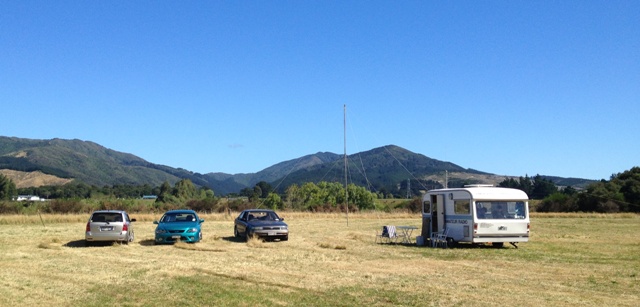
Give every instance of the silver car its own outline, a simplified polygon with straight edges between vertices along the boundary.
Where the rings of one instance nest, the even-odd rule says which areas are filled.
[[[126,211],[118,210],[99,210],[94,212],[93,212],[86,225],[85,239],[88,246],[89,245],[94,242],[103,241],[114,241],[127,244],[134,241],[134,232],[132,222],[137,221],[130,218]]]

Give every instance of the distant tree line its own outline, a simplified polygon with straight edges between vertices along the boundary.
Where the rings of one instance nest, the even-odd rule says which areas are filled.
[[[252,188],[245,188],[235,195],[230,195],[225,202],[221,202],[210,188],[196,186],[190,179],[182,179],[171,186],[167,181],[157,188],[146,185],[118,185],[98,187],[80,183],[71,183],[60,186],[47,186],[17,189],[12,180],[0,173],[0,200],[9,200],[18,195],[34,195],[53,200],[42,207],[44,212],[81,212],[95,208],[112,209],[121,209],[125,207],[136,211],[161,210],[186,207],[201,211],[233,211],[257,207],[291,210],[326,211],[345,211],[347,203],[350,210],[363,210],[382,209],[375,204],[377,199],[394,197],[381,191],[371,192],[364,187],[349,184],[345,192],[344,185],[334,182],[305,183],[301,185],[292,184],[281,194],[276,193],[270,184],[263,181],[259,182]],[[581,191],[570,186],[558,188],[553,182],[538,175],[532,178],[527,176],[516,179],[509,178],[499,183],[499,186],[523,190],[532,199],[541,200],[535,210],[541,212],[640,212],[640,167],[635,167],[630,170],[612,175],[610,179],[591,184]],[[439,183],[432,181],[411,181],[399,185],[402,190],[413,196],[414,201],[408,202],[405,209],[419,211],[419,197],[414,196],[414,188],[424,188],[426,183],[433,188],[442,188]],[[131,199],[140,199],[144,195],[157,195],[156,200],[142,204],[124,200]],[[20,207],[2,202],[0,206],[0,213],[20,211]],[[95,200],[90,208],[83,208],[83,200]]]
[[[610,179],[590,184],[583,190],[578,190],[570,186],[559,188],[552,182],[537,175],[532,179],[527,176],[517,179],[507,179],[500,183],[499,186],[521,189],[532,199],[542,200],[536,208],[537,212],[597,212],[604,213],[627,212],[640,212],[640,167],[634,167],[624,172],[612,175]]]
[[[551,181],[546,179],[539,175],[536,175],[533,179],[527,176],[521,177],[517,180],[510,178],[506,179],[498,184],[498,186],[503,187],[519,189],[523,191],[528,195],[530,199],[535,199],[540,200],[545,198],[550,195],[558,192],[558,187]]]

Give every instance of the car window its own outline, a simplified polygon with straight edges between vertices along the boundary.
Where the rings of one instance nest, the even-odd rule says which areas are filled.
[[[268,221],[274,221],[279,219],[279,218],[274,212],[268,211],[251,211],[253,212],[249,212],[249,219],[252,220],[254,219]]]
[[[122,214],[118,212],[97,212],[99,213],[94,213],[91,218],[92,223],[93,222],[122,222]]]
[[[172,222],[190,222],[197,221],[198,219],[197,215],[194,213],[173,213],[171,214],[166,214],[162,217],[161,222],[165,223]]]

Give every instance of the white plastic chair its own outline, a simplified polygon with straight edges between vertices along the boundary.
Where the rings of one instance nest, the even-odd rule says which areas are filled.
[[[436,235],[435,242],[435,246],[437,247],[441,247],[445,248],[448,246],[447,237],[449,230],[450,229],[446,228],[442,231],[444,232],[438,233]]]

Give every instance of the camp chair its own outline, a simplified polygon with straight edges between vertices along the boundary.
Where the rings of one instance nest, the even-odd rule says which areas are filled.
[[[450,229],[446,228],[441,232],[436,233],[435,237],[435,241],[432,241],[432,246],[437,247],[442,247],[446,248],[448,246],[447,237],[449,230]]]
[[[398,237],[397,235],[395,226],[391,225],[386,225],[388,226],[382,226],[382,230],[381,233],[377,234],[376,237],[376,242],[377,244],[379,239],[381,243],[382,242],[386,241],[387,243],[396,242]]]

